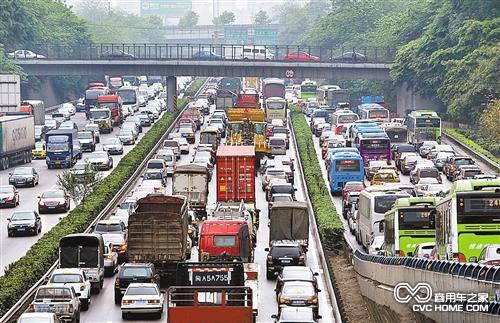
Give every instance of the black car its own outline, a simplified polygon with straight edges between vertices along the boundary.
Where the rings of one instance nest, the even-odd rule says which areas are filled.
[[[11,237],[17,234],[31,234],[36,235],[41,232],[42,228],[41,220],[39,214],[35,211],[17,211],[12,214],[12,216],[6,220],[8,221],[7,228],[8,232],[8,236]]]
[[[201,60],[222,60],[223,58],[222,56],[217,54],[212,51],[204,50],[205,51],[200,51],[192,55],[192,59]]]
[[[268,253],[267,257],[266,268],[266,279],[273,279],[282,271],[283,267],[288,266],[305,266],[306,250],[301,246],[299,242],[293,241],[274,241],[271,246],[271,248],[264,248]]]
[[[9,183],[15,187],[29,186],[33,187],[39,184],[39,176],[36,170],[32,167],[16,167],[12,173],[9,173]]]
[[[114,294],[115,304],[120,304],[123,296],[129,284],[134,283],[156,283],[159,287],[160,281],[160,276],[156,272],[154,265],[149,263],[123,263],[119,268],[118,274],[115,281],[114,290]]]
[[[392,159],[395,161],[395,164],[398,169],[401,169],[400,165],[401,161],[400,157],[403,152],[414,152],[416,153],[417,151],[414,145],[408,144],[397,144],[392,147],[391,150]]]
[[[277,296],[280,292],[285,282],[290,281],[306,281],[312,283],[316,290],[318,290],[317,276],[320,275],[316,272],[313,272],[310,267],[300,266],[289,266],[284,268],[277,278],[275,292]]]
[[[333,61],[346,62],[367,62],[368,59],[365,55],[358,52],[346,52],[332,58]]]
[[[101,52],[101,58],[110,59],[128,59],[126,60],[132,59],[136,59],[137,57],[129,53],[117,49],[113,49],[113,50],[103,52],[102,54]]]

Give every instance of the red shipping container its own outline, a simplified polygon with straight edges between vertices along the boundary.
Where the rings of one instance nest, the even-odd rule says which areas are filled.
[[[257,94],[250,94],[246,93],[248,94],[238,94],[237,105],[237,107],[244,108],[258,108],[259,106],[259,95]]]
[[[217,159],[217,202],[238,202],[242,200],[246,202],[255,202],[255,146],[219,146],[216,157]]]

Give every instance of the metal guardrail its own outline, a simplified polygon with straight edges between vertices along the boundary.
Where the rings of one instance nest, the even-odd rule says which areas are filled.
[[[87,228],[83,233],[90,233],[95,225],[112,211],[118,202],[122,200],[129,192],[130,188],[140,179],[140,175],[146,167],[148,160],[152,158],[158,149],[159,149],[170,132],[175,129],[178,120],[182,115],[182,110],[161,138],[154,147],[137,168],[133,174],[124,185],[95,219]],[[0,323],[13,322],[16,316],[21,314],[22,311],[26,308],[33,298],[37,289],[46,282],[46,279],[50,277],[51,272],[59,265],[57,260],[50,268],[45,275],[32,286],[14,305],[4,316],[0,318]],[[196,94],[197,95],[203,89],[208,79],[201,87]]]
[[[169,60],[213,60],[274,61],[329,62],[354,63],[392,63],[396,49],[379,47],[356,48],[338,47],[320,47],[285,45],[245,45],[223,44],[174,44],[146,43],[142,44],[126,43],[100,43],[98,44],[84,44],[71,46],[60,44],[37,44],[31,49],[42,57],[35,58],[41,60]],[[30,57],[14,56],[15,59],[34,59]],[[213,54],[198,56],[202,52],[210,52]]]
[[[308,189],[305,183],[305,177],[299,155],[298,145],[296,140],[295,133],[291,131],[292,139],[293,137],[294,148],[297,154],[297,161],[298,165],[299,175],[302,178],[301,185],[305,195],[309,214],[310,216],[310,220],[312,224],[313,237],[318,247],[322,245],[313,209],[309,197]],[[334,317],[337,323],[343,322],[341,312],[340,314],[339,305],[331,279],[331,274],[329,271],[329,267],[322,247],[320,247],[316,250],[319,256],[319,261],[326,275],[324,275],[325,279],[326,287],[329,293],[330,297],[330,301],[332,305]],[[292,123],[290,117],[288,117],[288,124],[291,125]]]
[[[454,144],[458,146],[468,153],[470,154],[485,164],[497,173],[497,175],[500,174],[500,164],[497,163],[487,157],[481,153],[475,150],[463,143],[458,139],[451,135],[443,131],[443,133],[444,137],[451,141]]]

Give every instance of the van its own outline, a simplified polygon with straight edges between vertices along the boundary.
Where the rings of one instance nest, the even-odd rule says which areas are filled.
[[[243,46],[242,54],[241,55],[241,59],[246,60],[274,60],[274,54],[269,51],[265,46]]]
[[[286,153],[286,137],[278,136],[271,136],[269,140],[269,145],[271,149],[271,154],[274,155],[285,155]]]
[[[175,140],[171,139],[167,140],[164,140],[163,144],[163,148],[167,149],[171,149],[174,153],[177,161],[178,160],[180,159],[180,147],[179,143]]]

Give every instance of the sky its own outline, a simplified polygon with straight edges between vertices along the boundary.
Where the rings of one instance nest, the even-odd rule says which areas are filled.
[[[289,0],[192,0],[192,8],[199,16],[199,24],[211,24],[213,17],[214,3],[218,2],[219,14],[225,10],[234,12],[236,17],[236,24],[246,24],[251,23],[253,15],[260,10],[266,10],[269,16],[273,16],[273,7]],[[111,7],[117,7],[131,13],[138,14],[140,13],[141,0],[108,0]],[[81,1],[87,1],[85,0],[66,0],[67,5],[73,5]],[[309,0],[293,0],[299,2],[305,3]]]

